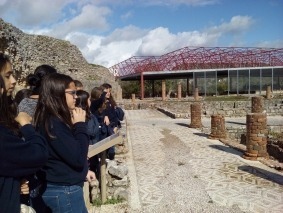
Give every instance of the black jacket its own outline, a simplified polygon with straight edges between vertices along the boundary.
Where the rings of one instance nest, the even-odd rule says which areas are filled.
[[[71,129],[64,123],[57,118],[51,118],[51,135],[55,136],[55,138],[48,138],[47,134],[44,130],[40,130],[46,138],[48,142],[49,156],[47,163],[39,174],[39,178],[42,180],[55,185],[60,185],[67,186],[76,185],[83,186],[88,170],[87,157],[89,142],[89,137],[87,133],[87,124],[84,122],[80,122],[76,123],[72,129]]]
[[[28,125],[23,126],[20,130],[25,140],[23,140],[16,135],[10,130],[5,127],[0,125],[0,213],[20,213],[20,181],[22,177],[32,174],[39,170],[46,162],[48,157],[48,150],[46,144],[46,140],[39,134],[38,134],[30,124],[26,124]]]

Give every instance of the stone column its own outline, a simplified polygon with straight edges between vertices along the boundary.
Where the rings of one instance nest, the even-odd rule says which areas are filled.
[[[213,139],[225,139],[226,137],[225,119],[225,117],[221,115],[211,115],[211,133],[208,138]]]
[[[262,113],[264,108],[264,102],[262,97],[260,96],[254,96],[256,97],[252,97],[252,101],[251,112],[254,113]]]
[[[140,91],[141,95],[140,93],[140,99],[143,100],[144,98],[144,76],[142,71],[140,78]]]
[[[271,91],[271,86],[267,86],[266,93],[266,97],[267,99],[271,99],[272,92]]]
[[[162,80],[162,101],[165,101],[166,99],[166,84],[165,80]]]
[[[199,100],[199,95],[198,88],[195,88],[194,93],[194,100],[197,101]]]
[[[181,88],[182,90],[181,86],[181,82],[178,82],[178,100],[181,100],[181,91],[182,93]]]
[[[267,126],[267,117],[265,113],[248,113],[246,117],[246,147],[247,147],[246,151],[243,156],[243,158],[250,160],[257,160],[257,157],[268,157],[267,148],[266,149],[267,143],[267,131],[268,133]]]
[[[132,94],[132,103],[135,103],[135,94]]]
[[[191,115],[191,124],[188,126],[191,128],[201,128],[202,126],[201,117],[201,113],[202,105],[199,103],[194,103],[190,105]]]
[[[118,101],[122,101],[122,88],[119,86],[117,89],[117,99]]]

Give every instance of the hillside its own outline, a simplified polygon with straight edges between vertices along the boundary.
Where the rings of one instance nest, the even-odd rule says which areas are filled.
[[[7,53],[11,57],[16,76],[18,80],[18,88],[21,88],[25,86],[25,79],[28,74],[33,72],[38,65],[45,64],[49,64],[53,66],[61,73],[67,74],[78,80],[82,81],[86,88],[88,90],[105,82],[111,83],[115,91],[120,90],[120,86],[115,81],[114,77],[107,68],[90,64],[86,61],[79,49],[68,41],[61,40],[46,36],[26,34],[19,29],[1,19],[0,20],[0,51]]]

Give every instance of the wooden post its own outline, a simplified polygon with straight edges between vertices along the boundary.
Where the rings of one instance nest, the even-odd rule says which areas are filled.
[[[101,153],[101,158],[100,175],[101,195],[101,199],[102,203],[105,203],[107,199],[107,195],[106,176],[106,150],[111,147],[122,142],[123,140],[122,136],[118,133],[115,134],[110,136],[100,141],[93,145],[90,145],[89,147],[88,156],[89,158],[98,154]]]
[[[102,203],[105,203],[107,199],[106,194],[107,190],[106,181],[106,151],[103,151],[101,154],[101,165],[100,169],[101,177],[101,197]]]

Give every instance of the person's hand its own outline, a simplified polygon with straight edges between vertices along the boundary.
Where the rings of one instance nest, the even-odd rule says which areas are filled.
[[[21,126],[23,126],[27,124],[31,124],[32,118],[31,116],[24,112],[19,112],[19,113],[15,119],[17,123],[18,122]]]
[[[90,170],[89,169],[86,177],[86,178],[89,183],[91,182],[91,181],[96,179],[96,176],[94,172]]]
[[[105,116],[104,119],[104,123],[108,126],[110,123],[109,117],[107,116]]]
[[[24,179],[22,180],[21,181],[21,194],[29,194],[29,186],[28,183],[30,182],[25,179]]]
[[[72,123],[74,124],[78,122],[85,122],[86,118],[86,114],[85,110],[84,110],[81,108],[75,107],[74,111],[73,109],[72,112]]]

